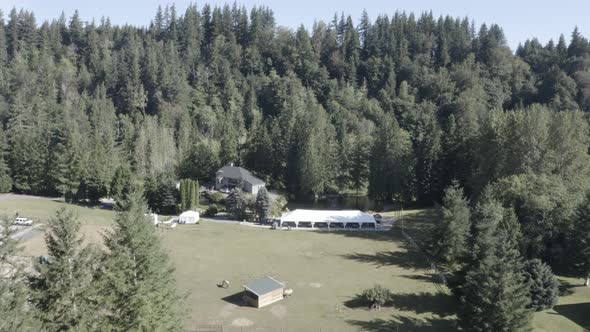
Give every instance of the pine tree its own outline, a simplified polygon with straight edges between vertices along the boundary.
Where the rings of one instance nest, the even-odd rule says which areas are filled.
[[[459,273],[459,288],[455,293],[459,294],[461,303],[458,324],[463,330],[485,332],[497,331],[514,332],[530,330],[531,311],[527,308],[530,302],[529,295],[529,286],[526,282],[522,273],[523,264],[519,252],[507,231],[500,226],[504,217],[504,209],[494,197],[489,187],[483,192],[472,216],[470,256],[467,260],[463,270]]]
[[[188,202],[188,196],[187,183],[188,179],[182,179],[180,182],[180,205],[182,210],[187,210]]]
[[[191,201],[192,209],[195,209],[199,207],[200,197],[200,189],[199,182],[193,180],[192,183],[193,188],[191,197]]]
[[[117,202],[125,200],[129,192],[131,186],[132,176],[131,171],[127,165],[120,165],[116,170],[113,178],[110,185],[110,194]]]
[[[0,222],[0,227],[2,230],[0,233],[0,318],[0,332],[22,331],[39,329],[39,327],[34,325],[36,322],[32,317],[32,312],[28,305],[29,292],[26,286],[26,279],[24,274],[23,267],[15,258],[18,253],[18,242],[13,237],[17,231],[12,225],[12,221],[8,217],[3,217]]]
[[[97,263],[98,254],[93,247],[83,246],[83,238],[79,235],[80,229],[80,224],[72,211],[63,209],[57,212],[54,218],[50,220],[45,239],[49,255],[46,262],[38,262],[35,266],[36,273],[31,277],[31,301],[37,311],[45,331],[95,330],[98,328],[102,303],[94,285],[95,278],[99,267]]]
[[[559,282],[555,277],[550,266],[537,259],[526,261],[524,268],[525,281],[530,285],[530,291],[529,296],[531,300],[529,307],[537,311],[541,311],[547,309],[551,309],[557,303]]]
[[[3,131],[0,131],[0,192],[3,193],[10,192],[12,189],[12,179],[10,175],[10,170],[5,159],[6,150],[5,152],[6,144],[5,139]]]
[[[458,183],[454,182],[451,186],[446,189],[443,199],[442,205],[439,209],[439,223],[437,224],[433,238],[433,252],[438,261],[452,268],[463,261],[468,250],[468,239],[470,227],[470,214],[469,203],[463,193],[463,189],[459,187]]]
[[[531,311],[526,307],[530,304],[529,293],[529,287],[522,275],[522,265],[519,253],[507,237],[506,232],[502,230],[495,234],[481,233],[480,237],[491,237],[477,239],[477,242],[494,241],[494,248],[486,252],[481,253],[479,261],[475,262],[467,271],[462,289],[461,304],[458,323],[462,330],[467,331],[489,332],[496,331],[511,332],[530,331]]]
[[[104,330],[127,331],[171,331],[180,330],[179,321],[177,316],[179,301],[175,293],[175,284],[173,274],[173,268],[168,256],[164,251],[153,225],[146,216],[147,211],[141,193],[136,191],[129,194],[128,198],[115,218],[114,229],[105,236],[105,244],[108,250],[104,263],[104,272],[100,277],[101,291],[106,297],[103,310],[107,312],[107,317]]]
[[[384,202],[390,202],[394,199],[399,200],[405,200],[412,196],[412,191],[414,179],[414,171],[415,161],[410,138],[408,132],[400,128],[396,119],[390,115],[386,115],[381,119],[379,128],[377,129],[371,152],[371,157],[369,181],[369,195],[378,200]]]
[[[259,220],[261,221],[265,220],[270,217],[271,201],[269,194],[266,188],[262,187],[258,191],[255,204],[256,206],[256,210]]]
[[[235,218],[239,220],[243,219],[245,215],[246,205],[246,200],[244,194],[240,188],[234,188],[230,193],[226,199],[226,210]]]
[[[353,143],[350,161],[350,173],[351,187],[356,190],[357,194],[359,193],[361,189],[365,187],[369,172],[369,165],[371,145],[370,138],[366,133],[363,133],[361,128]]]
[[[577,267],[582,277],[585,277],[585,286],[590,286],[590,203],[590,195],[580,206],[575,213],[571,236],[572,240],[572,244],[574,251],[573,256]]]
[[[180,183],[180,204],[182,209],[186,211],[187,210],[191,210],[196,209],[199,205],[200,195],[199,188],[200,190],[198,181],[195,181],[191,179],[183,179]]]

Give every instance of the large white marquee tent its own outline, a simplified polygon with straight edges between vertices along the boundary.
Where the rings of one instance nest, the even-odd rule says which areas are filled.
[[[280,226],[301,227],[311,227],[346,228],[350,226],[358,228],[375,228],[376,221],[371,214],[357,210],[311,210],[297,209],[295,210],[283,213],[280,220],[281,222]]]

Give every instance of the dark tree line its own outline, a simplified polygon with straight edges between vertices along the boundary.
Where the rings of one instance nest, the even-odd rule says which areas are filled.
[[[441,200],[443,189],[456,179],[469,195],[477,195],[486,184],[508,177],[527,177],[541,187],[576,174],[587,174],[586,160],[588,144],[586,112],[590,107],[590,45],[576,29],[568,40],[562,37],[543,46],[535,39],[525,41],[513,55],[498,24],[476,28],[467,18],[435,17],[430,13],[381,15],[371,20],[365,11],[356,25],[350,16],[335,16],[332,20],[293,30],[278,25],[270,8],[257,6],[249,10],[236,4],[218,7],[190,5],[184,13],[178,13],[174,6],[159,9],[149,27],[115,26],[108,19],[83,23],[77,13],[39,24],[31,12],[13,9],[0,23],[0,190],[95,201],[104,195],[121,195],[121,181],[151,181],[147,187],[185,178],[207,183],[219,166],[231,162],[250,168],[273,188],[287,191],[289,195],[308,199],[328,193],[367,192],[378,200],[429,203]],[[558,184],[584,189],[587,181]]]

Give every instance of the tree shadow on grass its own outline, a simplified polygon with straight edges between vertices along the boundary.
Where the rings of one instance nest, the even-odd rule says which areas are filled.
[[[392,295],[391,301],[394,308],[404,311],[411,311],[417,314],[430,313],[442,317],[450,316],[456,314],[452,309],[457,307],[456,299],[449,295],[441,293],[429,293],[423,292],[421,293],[416,293],[396,294]]]
[[[394,228],[388,231],[356,230],[352,229],[338,230],[335,229],[315,231],[315,233],[320,234],[340,235],[345,237],[363,239],[378,241],[383,241],[388,242],[401,240],[402,238],[399,229]]]
[[[574,288],[578,286],[576,286],[569,282],[565,280],[561,279],[559,279],[559,284],[558,289],[560,298],[561,297],[571,295],[574,293]]]
[[[401,275],[400,277],[428,283],[433,283],[442,284],[439,276],[438,276],[434,274],[430,273],[428,274],[421,274],[405,275]]]
[[[400,332],[439,332],[456,331],[454,320],[449,319],[433,318],[427,318],[423,319],[400,316],[394,316],[393,318],[388,320],[382,319],[377,319],[369,321],[353,320],[347,320],[347,323],[357,328],[362,331],[381,332],[389,332],[393,331]]]
[[[409,269],[423,269],[428,267],[428,264],[425,258],[421,253],[414,249],[408,248],[409,249],[398,251],[385,251],[372,254],[356,253],[343,255],[344,258],[360,262],[370,263],[374,264],[378,268],[385,266],[393,265]]]
[[[352,309],[364,308],[369,309],[371,305],[368,305],[365,299],[364,300],[361,294],[358,294],[343,302],[345,307]]]
[[[588,314],[590,311],[590,302],[585,303],[570,304],[560,305],[556,305],[553,309],[559,314],[565,317],[584,328],[586,330],[590,330],[590,315]]]
[[[418,293],[392,294],[390,299],[385,303],[384,307],[392,306],[394,308],[403,311],[410,311],[419,315],[422,314],[429,313],[441,317],[453,316],[455,313],[452,309],[457,307],[456,299],[449,295],[441,293],[430,293],[422,292]],[[364,308],[368,308],[370,307],[360,293],[343,302],[345,306],[352,309]]]

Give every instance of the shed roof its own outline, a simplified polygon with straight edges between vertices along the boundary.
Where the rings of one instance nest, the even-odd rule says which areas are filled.
[[[283,213],[281,217],[281,222],[330,222],[353,223],[353,222],[360,223],[375,223],[374,217],[367,213],[357,210],[311,210],[297,209],[295,210]]]
[[[284,287],[284,284],[283,284],[271,277],[267,276],[253,280],[243,286],[250,291],[259,296],[273,291]]]
[[[251,174],[249,171],[241,167],[227,165],[218,170],[217,174],[228,178],[242,180],[249,183],[253,185],[265,184],[265,182]]]

